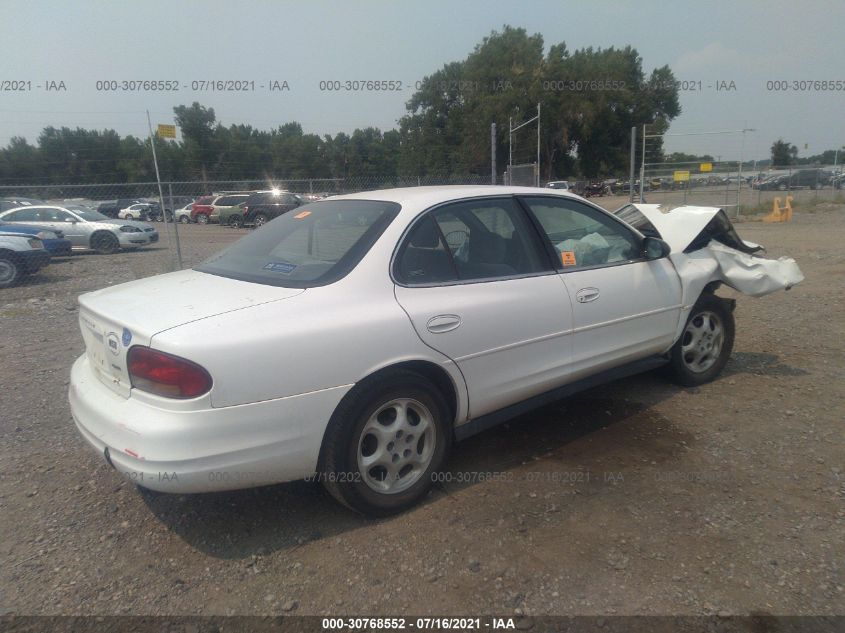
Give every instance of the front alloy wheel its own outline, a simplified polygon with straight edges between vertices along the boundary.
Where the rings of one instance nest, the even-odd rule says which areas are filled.
[[[706,293],[701,296],[691,311],[681,335],[671,349],[667,369],[673,379],[682,386],[697,386],[711,381],[719,375],[728,361],[733,347],[735,328],[731,301]]]
[[[724,328],[718,315],[710,311],[702,311],[697,314],[687,325],[682,336],[682,343],[681,350],[684,363],[693,373],[701,373],[710,369],[720,356],[724,341]]]
[[[203,225],[208,223],[208,216],[205,214],[198,214],[196,218],[197,223],[199,224],[203,224]]]

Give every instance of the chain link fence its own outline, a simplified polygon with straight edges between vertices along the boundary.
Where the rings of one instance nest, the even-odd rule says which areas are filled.
[[[225,224],[197,224],[190,221],[176,222],[182,215],[178,210],[201,197],[236,192],[245,193],[278,189],[300,195],[306,201],[333,195],[397,187],[443,185],[489,184],[489,176],[467,175],[441,177],[431,176],[408,178],[386,177],[324,178],[277,180],[177,181],[160,183],[165,213],[156,215],[154,224],[160,235],[159,243],[148,248],[158,251],[154,273],[194,266],[251,230],[247,228],[235,228]],[[96,211],[105,205],[120,206],[136,201],[152,204],[156,210],[160,207],[158,182],[32,185],[0,186],[0,211],[22,204],[32,205],[41,202],[53,205],[84,208]],[[133,219],[149,219],[146,215]]]

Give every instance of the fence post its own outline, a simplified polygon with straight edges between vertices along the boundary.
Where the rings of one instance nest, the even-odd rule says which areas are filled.
[[[183,267],[182,255],[181,254],[180,240],[178,232],[178,222],[175,215],[176,208],[174,208],[173,201],[172,182],[168,182],[168,186],[170,205],[172,216],[174,233],[175,239],[177,260],[180,271]]]
[[[634,186],[635,172],[636,150],[636,126],[632,126],[631,129],[630,154],[629,181],[629,203],[634,203]]]

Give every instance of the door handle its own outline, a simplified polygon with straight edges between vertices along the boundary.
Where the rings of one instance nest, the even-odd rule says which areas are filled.
[[[460,316],[451,314],[444,315],[438,315],[429,319],[427,323],[427,329],[433,333],[443,333],[451,331],[460,326],[462,322]]]
[[[592,287],[580,289],[576,294],[576,298],[577,302],[581,303],[585,303],[590,302],[595,300],[599,297],[600,293],[599,289]]]

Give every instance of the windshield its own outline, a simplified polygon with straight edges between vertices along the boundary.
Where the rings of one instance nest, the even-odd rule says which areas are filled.
[[[72,209],[73,212],[84,221],[96,222],[103,221],[113,221],[111,218],[96,211],[90,210],[80,210]]]
[[[632,226],[645,236],[661,238],[661,236],[655,227],[635,205],[628,204],[612,212],[615,216],[629,225]]]
[[[392,202],[360,200],[321,201],[300,207],[277,218],[196,267],[197,271],[268,285],[301,288],[328,284],[339,279],[353,269],[397,214],[401,206]]]

